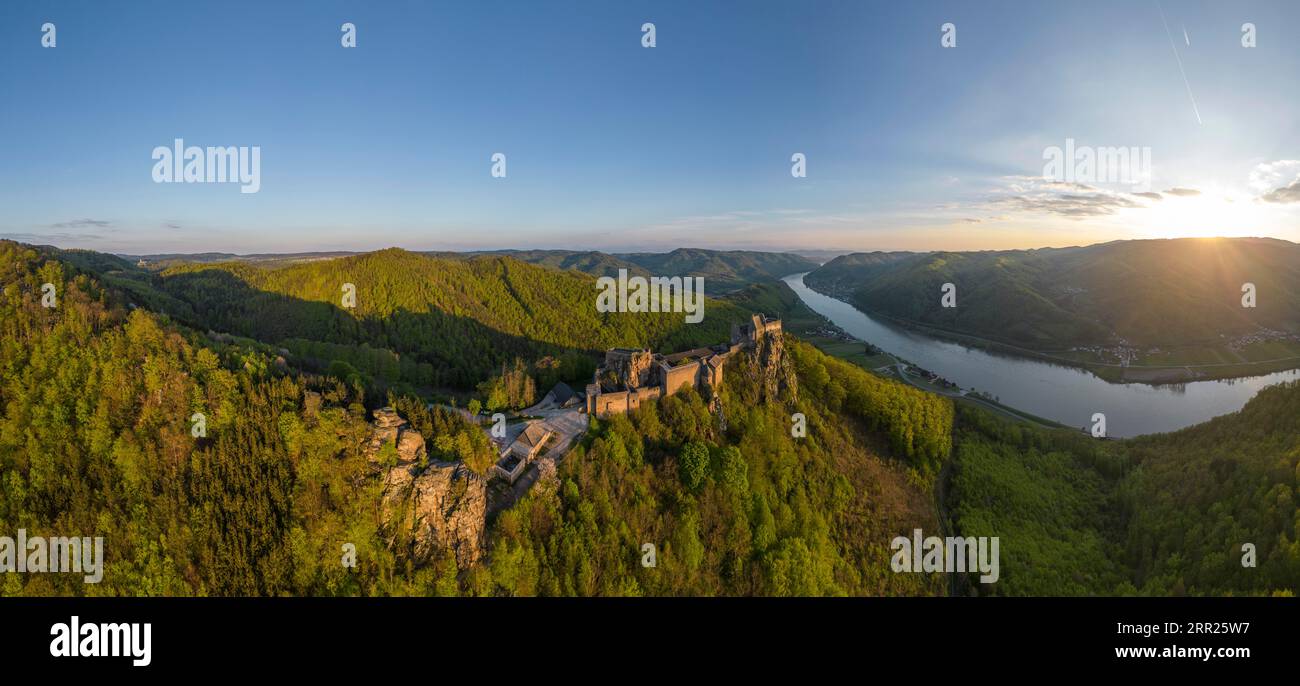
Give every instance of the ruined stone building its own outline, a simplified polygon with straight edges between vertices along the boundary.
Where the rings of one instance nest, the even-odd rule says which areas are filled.
[[[593,382],[586,387],[586,408],[588,413],[601,417],[616,413],[627,413],[649,400],[671,395],[687,385],[703,392],[721,386],[724,365],[731,356],[742,350],[753,350],[758,342],[769,336],[781,337],[781,320],[754,313],[745,325],[733,325],[730,343],[695,349],[668,355],[653,353],[648,349],[615,348],[607,351],[604,364],[596,370]]]

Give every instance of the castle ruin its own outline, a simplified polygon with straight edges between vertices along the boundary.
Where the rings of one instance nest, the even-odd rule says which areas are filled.
[[[599,417],[630,412],[645,402],[670,395],[687,386],[703,391],[719,388],[722,382],[722,371],[727,360],[740,350],[753,350],[764,337],[781,335],[781,320],[754,313],[745,325],[733,325],[730,344],[720,344],[667,355],[652,352],[648,349],[615,348],[607,351],[604,364],[596,370],[592,383],[586,386],[586,412]]]

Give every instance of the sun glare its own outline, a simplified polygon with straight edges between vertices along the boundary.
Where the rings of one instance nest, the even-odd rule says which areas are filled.
[[[1122,220],[1136,231],[1137,237],[1148,238],[1205,237],[1232,237],[1266,235],[1275,231],[1277,219],[1270,208],[1248,197],[1236,198],[1221,193],[1205,193],[1192,196],[1165,195],[1163,200],[1149,201],[1147,208],[1136,208],[1123,211]]]

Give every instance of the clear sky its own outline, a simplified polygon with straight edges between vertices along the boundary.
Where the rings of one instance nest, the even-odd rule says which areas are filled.
[[[126,253],[487,248],[669,249],[680,246],[767,249],[972,249],[1073,245],[1120,238],[1259,234],[1300,241],[1300,2],[1150,0],[894,2],[648,1],[102,2],[4,0],[0,5],[0,237]],[[260,146],[260,192],[245,194],[229,183],[154,183],[152,150],[179,138],[196,146]],[[1151,175],[1146,185],[1044,179],[1044,151],[1071,139],[1079,146],[1149,149]],[[491,177],[491,155],[507,155],[507,178]],[[341,47],[343,22],[357,26],[357,48]],[[807,155],[807,177],[791,176],[792,154]],[[43,23],[55,24],[57,47],[42,48]],[[1242,23],[1256,26],[1256,48],[1242,47]],[[643,23],[655,23],[656,47],[642,47]],[[956,47],[941,46],[945,22],[956,26]]]

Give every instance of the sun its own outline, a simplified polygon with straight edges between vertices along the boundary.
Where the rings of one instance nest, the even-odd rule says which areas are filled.
[[[1144,207],[1126,209],[1121,213],[1123,222],[1135,230],[1137,237],[1148,238],[1209,237],[1233,237],[1267,235],[1276,228],[1277,219],[1269,208],[1249,197],[1236,197],[1216,191],[1208,191],[1193,195],[1161,194],[1161,200],[1143,198]]]

